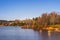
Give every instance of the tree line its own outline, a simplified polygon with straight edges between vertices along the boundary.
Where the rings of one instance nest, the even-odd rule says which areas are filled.
[[[56,25],[60,25],[60,13],[58,12],[52,12],[50,13],[44,13],[40,16],[35,18],[23,20],[19,20],[9,21],[4,22],[0,21],[0,25],[9,26],[21,26],[23,28],[28,28],[36,30],[38,30],[44,27],[49,27],[50,25],[54,25],[52,26]]]

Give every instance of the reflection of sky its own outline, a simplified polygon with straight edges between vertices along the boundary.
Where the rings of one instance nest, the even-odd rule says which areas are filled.
[[[0,29],[0,40],[39,40],[40,39],[39,36],[38,32],[35,31],[31,29],[22,29],[20,28],[19,30],[19,27],[15,27],[11,26],[13,27],[7,26],[9,27],[0,27],[1,31]],[[4,30],[3,31],[3,29],[4,29]]]
[[[45,12],[58,11],[56,12],[60,11],[60,5],[59,7],[60,3],[60,0],[0,0],[0,19],[8,19],[6,20],[12,19],[10,20],[17,19],[21,19],[30,18],[38,16],[42,15],[40,14],[44,12]]]
[[[18,27],[15,27],[11,26],[13,27],[7,26],[9,27],[0,27],[0,40],[60,40],[60,32],[52,31],[41,30],[43,31],[41,32],[35,31],[31,29],[22,29]]]

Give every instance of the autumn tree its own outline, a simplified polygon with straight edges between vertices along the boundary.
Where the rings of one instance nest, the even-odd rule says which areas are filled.
[[[41,17],[41,25],[43,26],[47,26],[48,24],[48,20],[47,13],[43,13]]]
[[[49,23],[50,25],[54,25],[56,23],[57,13],[56,12],[52,12],[48,15],[49,17]]]

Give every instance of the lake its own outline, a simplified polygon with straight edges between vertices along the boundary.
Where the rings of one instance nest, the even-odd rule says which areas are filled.
[[[41,32],[35,31],[31,29],[23,29],[17,26],[0,26],[0,40],[60,40],[60,32],[52,31],[42,30]]]

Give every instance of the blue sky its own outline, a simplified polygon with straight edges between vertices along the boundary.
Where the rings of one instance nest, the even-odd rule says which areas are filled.
[[[19,19],[23,19],[36,17],[41,16],[42,13],[55,11],[58,12],[60,12],[60,0],[0,0],[0,19],[10,20]]]

